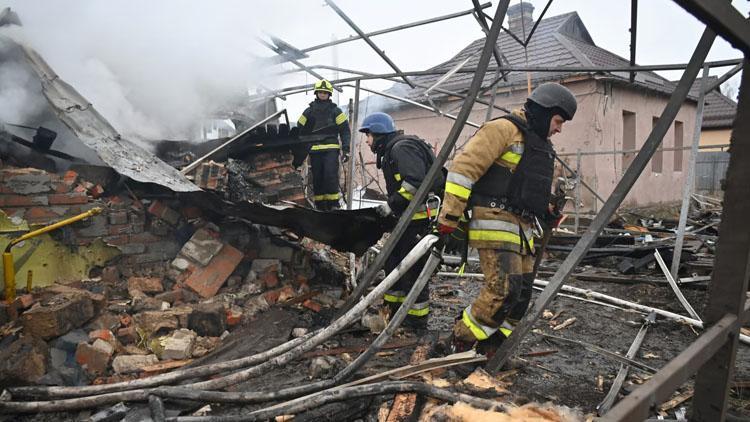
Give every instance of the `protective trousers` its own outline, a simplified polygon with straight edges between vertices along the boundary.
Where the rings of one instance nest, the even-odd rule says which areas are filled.
[[[340,191],[339,190],[339,149],[334,150],[310,153],[310,160],[312,169],[313,185],[314,194],[313,198],[316,208],[320,210],[329,210],[339,208]]]
[[[417,244],[422,236],[426,234],[428,226],[426,220],[411,222],[387,259],[385,265],[385,270],[387,274],[394,270],[398,265]],[[397,308],[403,302],[411,288],[418,278],[428,258],[426,253],[422,258],[403,275],[384,295],[384,301],[393,308]],[[420,293],[415,303],[408,311],[407,322],[411,321],[426,326],[429,310],[429,284],[427,284]]]
[[[532,295],[534,256],[506,250],[492,249],[479,249],[480,264],[484,275],[484,285],[475,301],[467,308],[463,312],[460,319],[456,322],[453,332],[456,338],[469,343],[486,340],[498,331],[505,337],[509,336],[517,323],[526,313]]]

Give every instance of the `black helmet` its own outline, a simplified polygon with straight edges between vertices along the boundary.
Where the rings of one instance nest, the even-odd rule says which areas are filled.
[[[575,97],[569,89],[557,83],[544,83],[533,90],[528,99],[542,107],[549,109],[557,109],[565,120],[572,120],[577,110],[577,102]]]

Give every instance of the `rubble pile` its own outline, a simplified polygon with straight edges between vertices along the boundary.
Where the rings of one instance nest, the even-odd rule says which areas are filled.
[[[88,261],[67,279],[34,277],[32,290],[21,289],[14,303],[0,303],[0,342],[3,358],[0,368],[0,387],[35,384],[68,386],[107,383],[143,377],[178,368],[212,352],[234,328],[251,322],[257,315],[278,304],[319,312],[340,302],[341,288],[327,287],[311,291],[310,283],[316,278],[316,267],[327,278],[336,271],[342,279],[343,267],[329,259],[320,244],[265,226],[227,221],[209,222],[198,207],[182,206],[173,199],[147,199],[147,192],[107,195],[101,187],[85,181],[72,170],[60,175],[36,169],[3,167],[0,171],[0,204],[4,224],[1,237],[6,243],[17,235],[99,206],[105,211],[89,219],[63,227],[44,240],[73,257],[92,252],[85,248],[100,239],[108,252]],[[39,246],[24,254],[31,240],[13,249],[18,274],[24,273],[25,265],[37,267],[47,256],[35,257]]]

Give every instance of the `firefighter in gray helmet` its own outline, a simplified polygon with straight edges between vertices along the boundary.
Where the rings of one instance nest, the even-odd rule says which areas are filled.
[[[546,83],[538,87],[531,93],[522,109],[514,110],[511,114],[485,123],[468,142],[461,153],[453,161],[447,177],[443,206],[440,213],[438,231],[443,235],[453,233],[461,219],[471,211],[468,227],[468,244],[478,250],[482,271],[485,277],[484,284],[477,297],[458,317],[452,333],[452,348],[456,351],[469,349],[475,344],[480,353],[491,355],[512,332],[515,326],[524,315],[530,302],[533,280],[534,228],[540,220],[550,227],[555,226],[560,217],[551,212],[550,201],[554,167],[554,148],[549,138],[561,131],[564,123],[575,116],[577,105],[575,97],[567,88],[555,83]]]

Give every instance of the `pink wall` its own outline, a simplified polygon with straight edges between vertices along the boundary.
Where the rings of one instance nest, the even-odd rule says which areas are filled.
[[[574,153],[579,149],[584,152],[622,150],[622,110],[636,113],[636,147],[641,148],[651,130],[652,118],[660,114],[668,101],[668,97],[648,91],[614,85],[605,89],[607,82],[590,79],[565,84],[578,98],[578,111],[574,120],[565,124],[561,133],[551,138],[559,154]],[[642,205],[676,201],[680,199],[685,174],[684,167],[687,163],[687,150],[683,154],[683,171],[674,172],[674,152],[663,152],[662,174],[654,173],[649,162],[625,201],[625,205]],[[453,120],[439,116],[429,111],[410,107],[397,110],[384,110],[394,117],[398,128],[421,137],[439,149],[453,125]],[[608,155],[582,156],[581,168],[586,182],[606,199],[612,191],[622,175],[622,155]],[[682,121],[684,126],[683,145],[690,146],[694,127],[695,103],[686,101],[675,120]],[[499,92],[495,104],[511,109],[518,108],[526,101],[526,89],[510,92]],[[357,142],[367,163],[366,168],[372,176],[377,173],[383,188],[382,176],[374,166],[374,156],[364,144],[364,137],[359,136]],[[481,104],[476,104],[468,120],[480,124],[485,120],[487,107]],[[477,129],[466,125],[457,142],[459,149]],[[583,187],[581,191],[584,209],[592,209],[594,205],[593,196]],[[459,101],[440,105],[446,113],[458,114]],[[674,123],[664,138],[664,147],[674,147]],[[563,157],[572,167],[576,167],[576,156]],[[355,180],[361,183],[360,176],[361,172],[359,162]],[[492,117],[502,116],[504,112],[496,109]]]

